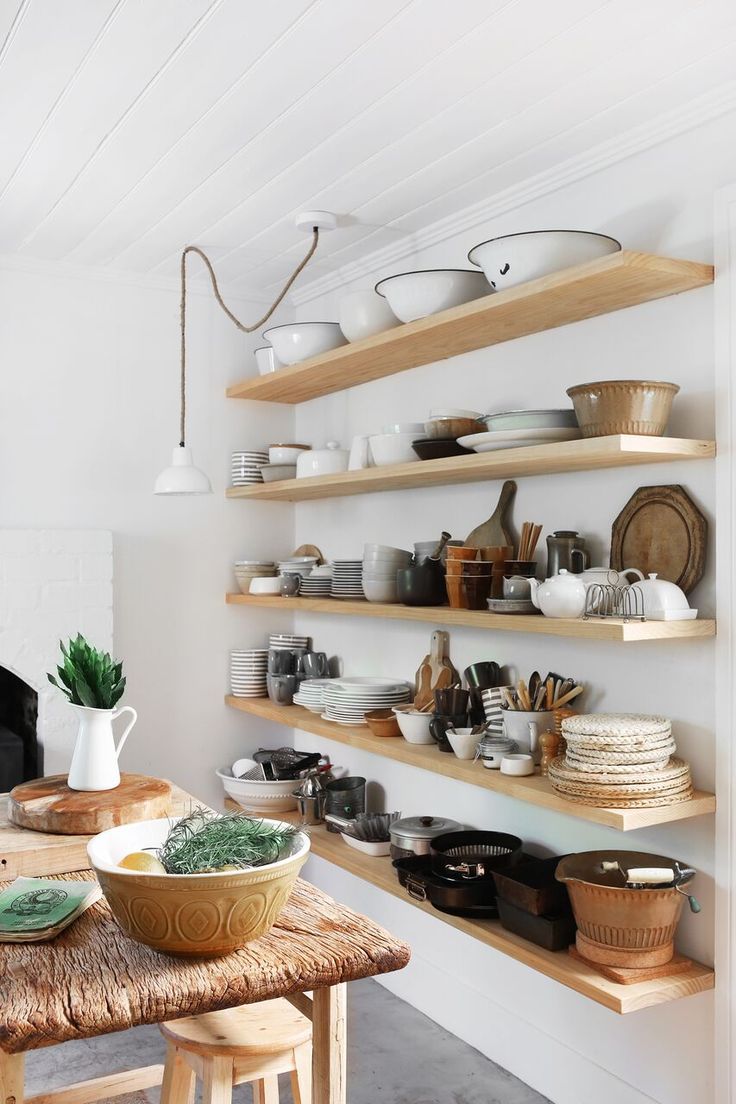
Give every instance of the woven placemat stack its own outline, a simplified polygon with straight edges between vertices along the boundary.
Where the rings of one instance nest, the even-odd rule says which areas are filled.
[[[567,744],[566,753],[554,759],[549,768],[549,778],[555,790],[573,802],[595,806],[617,808],[638,808],[664,806],[691,799],[693,790],[689,764],[673,755],[676,750],[669,719],[663,717],[634,714],[589,714],[569,717],[562,722],[562,733]]]

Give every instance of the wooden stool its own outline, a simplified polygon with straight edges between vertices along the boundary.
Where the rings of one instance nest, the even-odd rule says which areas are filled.
[[[202,1104],[230,1104],[233,1086],[248,1082],[253,1082],[254,1104],[279,1104],[279,1095],[277,1074],[290,1071],[294,1104],[312,1104],[312,1024],[286,1000],[278,999],[256,1004],[184,1018],[161,1024],[160,1029],[167,1040],[167,1052],[160,1104],[193,1104],[196,1075],[203,1081]]]

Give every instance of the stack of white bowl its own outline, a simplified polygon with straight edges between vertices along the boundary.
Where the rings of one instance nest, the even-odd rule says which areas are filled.
[[[410,565],[413,554],[402,549],[376,544],[366,544],[364,548],[363,563],[363,590],[366,598],[371,602],[392,603],[398,602],[397,583],[397,571]]]
[[[272,649],[308,649],[309,637],[295,634],[278,633],[269,635],[269,647]]]
[[[361,599],[365,597],[362,585],[362,560],[334,560],[331,590],[331,597],[336,598],[350,598]]]
[[[268,461],[268,452],[261,450],[252,450],[248,451],[241,451],[232,453],[231,464],[231,486],[244,486],[263,482],[261,469]]]
[[[250,698],[267,696],[267,678],[268,650],[263,648],[231,651],[230,663],[231,688],[233,696]]]
[[[419,458],[412,448],[412,443],[417,440],[426,439],[425,423],[395,423],[383,426],[382,433],[370,436],[369,441],[370,453],[375,466],[382,466],[401,463],[418,461]]]
[[[293,556],[283,560],[278,561],[277,565],[279,574],[298,574],[303,577],[309,576],[316,565],[318,561],[318,557],[312,556]]]
[[[234,568],[235,579],[241,593],[246,594],[250,593],[251,582],[257,578],[276,578],[276,564],[272,561],[244,560],[246,561],[235,561]]]
[[[301,597],[322,598],[331,596],[333,569],[331,563],[314,567],[308,575],[302,577],[299,593]]]

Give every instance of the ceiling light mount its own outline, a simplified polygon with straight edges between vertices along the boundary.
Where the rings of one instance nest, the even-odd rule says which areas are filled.
[[[320,210],[305,210],[297,213],[295,220],[295,226],[299,229],[311,233],[316,229],[321,232],[335,230],[338,225],[338,216],[332,212]]]

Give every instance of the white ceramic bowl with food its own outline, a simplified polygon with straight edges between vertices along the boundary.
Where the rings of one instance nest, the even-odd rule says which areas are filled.
[[[395,713],[400,730],[406,741],[413,744],[426,745],[433,744],[434,740],[430,732],[430,723],[432,719],[432,713],[421,713],[410,707],[394,707],[393,712]]]
[[[179,956],[213,957],[229,953],[258,938],[274,924],[290,895],[299,872],[308,857],[311,842],[305,833],[297,831],[284,857],[270,864],[245,870],[225,870],[193,874],[147,873],[120,867],[119,862],[130,853],[158,849],[164,842],[172,825],[171,819],[163,818],[122,825],[105,831],[89,840],[87,853],[112,913],[123,931],[133,940],[167,953]],[[279,826],[282,822],[275,820],[266,822]]]
[[[384,466],[401,463],[418,462],[418,458],[412,447],[412,442],[417,439],[413,434],[392,433],[369,436],[369,443],[370,451],[375,466]]]
[[[271,327],[262,334],[272,345],[278,358],[286,365],[299,363],[348,343],[337,322],[300,322]]]
[[[402,273],[379,281],[375,288],[379,295],[385,296],[393,312],[404,322],[410,322],[442,311],[490,294],[488,283],[481,274],[472,270],[454,269],[438,269]]]
[[[524,232],[497,237],[478,244],[468,252],[468,260],[481,268],[490,285],[497,291],[549,275],[554,272],[595,260],[621,250],[621,243],[612,237],[594,232],[574,230],[547,230]]]

